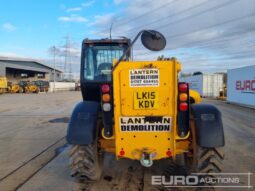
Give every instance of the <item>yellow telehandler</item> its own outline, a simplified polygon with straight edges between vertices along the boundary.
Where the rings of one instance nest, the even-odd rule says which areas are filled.
[[[101,175],[104,152],[110,152],[115,154],[117,160],[124,158],[140,161],[141,165],[150,168],[155,160],[171,158],[175,159],[179,155],[183,155],[186,168],[188,173],[212,173],[221,172],[223,158],[224,134],[220,111],[214,106],[200,103],[200,97],[198,93],[189,89],[188,83],[178,81],[178,74],[181,70],[181,64],[176,58],[145,61],[131,61],[131,48],[140,35],[142,44],[151,51],[162,51],[166,45],[165,37],[159,32],[152,30],[142,30],[131,43],[129,39],[111,39],[93,40],[85,39],[82,44],[81,67],[81,89],[83,100],[74,109],[69,124],[66,139],[71,146],[70,153],[70,163],[71,175],[82,181],[97,181]]]

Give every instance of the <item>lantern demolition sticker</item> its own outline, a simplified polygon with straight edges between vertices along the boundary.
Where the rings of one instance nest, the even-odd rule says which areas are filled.
[[[157,69],[132,69],[134,70],[129,70],[130,78],[130,87],[138,87],[155,86],[159,86],[159,70]]]
[[[171,131],[171,117],[128,117],[121,117],[120,120],[120,130],[123,132],[167,132]]]

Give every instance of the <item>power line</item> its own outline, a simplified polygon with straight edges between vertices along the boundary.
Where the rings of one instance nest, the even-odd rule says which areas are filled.
[[[221,44],[231,40],[234,40],[243,38],[243,35],[251,33],[254,33],[255,28],[251,28],[253,29],[249,31],[245,31],[241,30],[231,34],[229,34],[228,34],[227,38],[226,36],[221,38],[217,37],[204,41],[206,40],[194,41],[182,44],[177,47],[172,48],[172,49],[176,49],[184,47],[186,48],[188,46],[189,48],[189,45],[194,46],[196,46],[195,48],[204,48],[212,46],[216,46],[207,43],[217,43]],[[242,36],[236,36],[240,34],[242,34]],[[138,50],[145,50],[143,49],[135,49]],[[231,37],[230,35],[232,35],[233,38],[229,38]],[[197,45],[202,44],[201,46],[197,46]],[[225,35],[227,35],[226,33]]]
[[[239,56],[239,58],[242,56],[246,56],[253,57],[255,56],[254,54],[254,50],[245,50],[247,51],[239,52],[229,53],[225,53],[225,55],[219,55],[211,56],[207,56],[207,58],[197,58],[195,57],[203,56],[205,55],[201,53],[197,54],[192,53],[192,55],[182,56],[175,56],[177,55],[182,53],[179,53],[174,56],[178,57],[181,60],[186,60],[191,61],[196,60],[194,61],[199,60],[203,60],[207,59],[205,60],[215,59],[213,60],[220,59],[229,58],[229,57],[233,58],[233,56]],[[222,52],[222,49],[221,50]]]
[[[142,17],[148,15],[161,9],[166,7],[167,6],[168,6],[177,1],[180,1],[178,0],[172,0],[172,1],[162,5],[162,6],[156,8],[147,12],[136,17],[130,19],[125,22],[125,21],[117,25],[115,28],[121,27],[123,24],[126,24],[131,22],[137,20]],[[98,33],[102,32],[106,32],[109,30],[107,29],[100,31]],[[116,22],[118,22],[117,20]]]
[[[178,19],[174,21],[167,23],[163,25],[158,26],[156,27],[161,29],[167,27],[169,26],[167,25],[170,25],[182,22],[198,16],[209,12],[214,11],[221,8],[237,2],[241,0],[230,0],[221,4],[218,4],[213,7],[211,7],[195,14],[184,17],[185,18]],[[204,2],[200,4],[197,6],[201,6],[209,2]],[[133,30],[134,29],[130,30],[133,31]],[[171,17],[170,15],[169,17]],[[166,18],[168,18],[167,16]]]
[[[247,15],[236,18],[231,19],[223,22],[212,25],[210,25],[201,29],[195,29],[195,30],[182,33],[178,33],[180,34],[166,36],[166,38],[170,38],[168,37],[174,38],[189,34],[197,32],[211,28],[215,28],[214,27],[230,23],[235,22],[239,20],[245,19],[249,17],[251,17],[255,15],[255,13],[253,13],[248,15]]]
[[[205,4],[206,4],[210,1],[205,1],[207,2],[202,2],[202,3],[188,8],[181,11],[175,13],[166,17],[158,19],[152,22],[148,23],[147,24],[136,27],[130,29],[125,31],[125,32],[134,31],[140,28],[151,25],[152,24],[162,22],[162,20],[165,20],[177,15],[184,13],[197,8],[204,5]]]
[[[237,53],[229,54],[226,56],[209,57],[205,58],[201,58],[195,59],[197,58],[191,59],[183,59],[183,61],[187,60],[188,61],[214,61],[218,60],[220,61],[224,60],[239,59],[245,59],[241,56],[250,56],[248,57],[244,57],[247,58],[251,58],[255,57],[254,52],[254,50],[250,51],[245,51]]]
[[[181,62],[185,62],[187,61],[191,62],[200,61],[221,61],[225,60],[242,59],[245,59],[249,58],[247,59],[253,58],[255,57],[254,52],[254,50],[250,51],[245,51],[238,53],[229,54],[226,56],[219,56],[203,58],[192,58],[194,59],[184,58],[185,59],[180,58]],[[243,57],[243,56],[247,56],[244,58]],[[247,57],[248,56],[250,57]]]
[[[133,18],[125,22],[121,23],[122,25],[125,24],[129,23],[133,21],[138,20],[138,19],[143,17],[147,15],[151,15],[150,14],[159,10],[166,7],[167,6],[168,6],[174,2],[179,1],[177,0],[172,0],[172,1],[165,4],[159,7],[147,12],[143,14]]]
[[[225,53],[225,55],[215,56],[213,56],[213,58],[217,57],[221,57],[220,58],[225,56],[228,55],[226,56],[235,55],[240,55],[240,56],[244,54],[248,54],[253,55],[255,56],[254,54],[254,50],[245,50],[247,51],[243,51],[239,52],[241,51],[237,52],[229,53]],[[192,57],[195,56],[196,56],[196,54],[192,54]],[[186,57],[191,57],[190,55]],[[209,57],[207,56],[207,58],[211,58]],[[220,49],[223,50],[225,49]],[[200,55],[202,55],[201,53]],[[183,59],[183,56],[182,57]]]
[[[171,39],[186,35],[187,35],[197,32],[211,28],[222,25],[234,22],[240,20],[250,17],[254,16],[255,14],[255,13],[254,13],[244,16],[232,19],[219,23],[212,25],[210,25],[201,29],[202,28],[194,30],[190,32],[191,31],[187,32],[181,33],[174,35],[166,36],[166,39],[172,38]],[[174,48],[167,48],[162,51],[172,50]],[[151,54],[151,52],[148,53],[142,54],[141,55]]]

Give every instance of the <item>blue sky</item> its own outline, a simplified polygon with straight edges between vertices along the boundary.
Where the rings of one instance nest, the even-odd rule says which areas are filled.
[[[24,1],[16,0],[9,0],[7,1],[1,1],[0,6],[0,40],[1,44],[0,49],[0,53],[20,56],[41,58],[49,56],[47,51],[49,47],[55,45],[57,46],[64,43],[64,37],[68,35],[78,43],[85,37],[95,37],[92,32],[96,29],[93,24],[98,16],[114,12],[115,9],[121,10],[124,4],[119,4],[118,1],[105,0],[101,1],[89,0],[86,1],[82,0],[56,0],[48,1],[22,0]]]

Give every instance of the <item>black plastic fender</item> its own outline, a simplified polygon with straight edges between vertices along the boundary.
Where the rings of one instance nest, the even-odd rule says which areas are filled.
[[[100,105],[98,102],[90,101],[84,101],[79,103],[75,106],[75,107],[72,113],[70,121],[68,127],[66,139],[69,144],[90,144],[94,142],[96,138],[97,126],[97,119],[99,111]]]
[[[221,147],[225,145],[224,133],[223,129],[223,125],[221,117],[221,113],[215,106],[207,104],[194,104],[192,105],[191,106],[191,113],[194,118],[195,122],[196,140],[198,145],[204,147],[212,148],[213,147]]]

